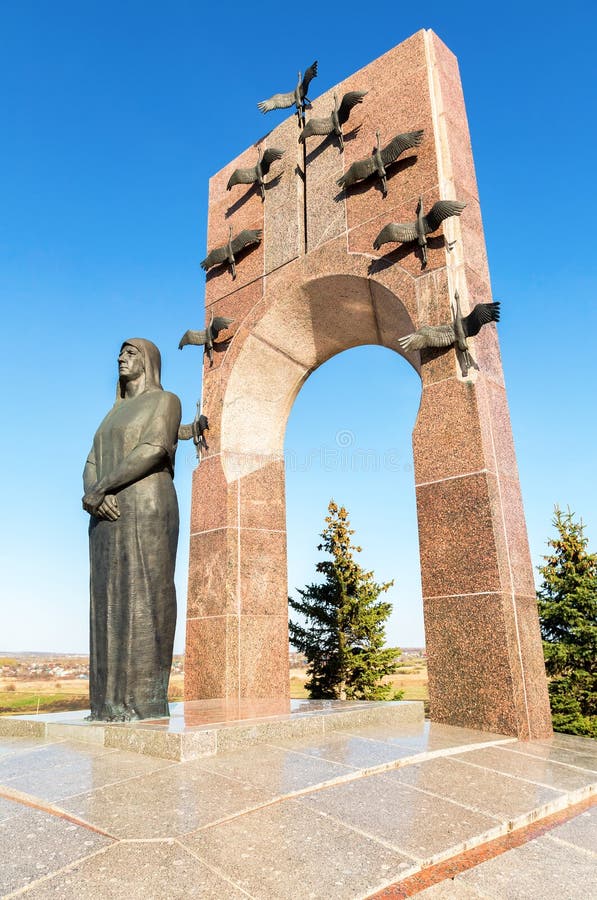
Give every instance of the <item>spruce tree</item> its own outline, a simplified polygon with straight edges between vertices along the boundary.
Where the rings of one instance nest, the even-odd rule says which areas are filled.
[[[557,537],[548,541],[552,553],[544,557],[546,564],[538,568],[544,580],[537,594],[552,713],[553,726],[556,731],[585,735],[597,738],[597,554],[588,553],[583,521],[576,522],[572,512],[563,513],[556,505],[553,523],[558,533]]]
[[[386,698],[391,689],[390,685],[380,683],[383,676],[394,673],[400,651],[396,648],[385,648],[385,623],[391,612],[391,604],[378,598],[392,586],[393,581],[383,584],[376,583],[372,572],[364,571],[353,556],[362,550],[351,543],[354,532],[350,527],[347,510],[331,500],[319,549],[332,556],[316,564],[316,571],[323,576],[322,583],[309,585],[298,591],[300,600],[289,599],[290,606],[305,618],[305,625],[290,621],[290,638],[293,645],[307,657],[309,678],[305,686],[313,698],[377,700]]]

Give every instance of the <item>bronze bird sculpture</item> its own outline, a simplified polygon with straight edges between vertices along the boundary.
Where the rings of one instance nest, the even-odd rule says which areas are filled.
[[[462,373],[465,377],[470,367],[478,368],[470,353],[467,338],[476,336],[486,323],[499,321],[500,315],[500,303],[496,302],[476,304],[472,311],[468,315],[463,317],[461,313],[458,291],[455,291],[454,319],[452,323],[436,326],[424,325],[415,332],[398,339],[401,346],[405,351],[419,350],[426,348],[440,348],[455,345],[462,354],[461,363]]]
[[[255,166],[248,168],[237,168],[232,174],[227,184],[227,190],[231,190],[232,187],[237,184],[251,184],[257,182],[260,189],[262,200],[265,200],[265,185],[264,178],[268,173],[273,162],[282,158],[284,151],[276,148],[268,148],[263,154],[260,147],[258,150],[258,160]]]
[[[305,108],[310,108],[311,105],[307,98],[307,94],[310,83],[313,78],[317,76],[317,68],[318,64],[316,60],[306,71],[303,78],[300,71],[298,74],[298,81],[294,90],[286,93],[278,93],[266,100],[262,101],[257,104],[262,113],[266,113],[274,109],[281,109],[288,108],[295,105],[300,126]]]
[[[244,229],[232,240],[232,226],[229,226],[229,237],[226,244],[218,248],[211,250],[207,257],[200,263],[201,267],[207,271],[212,267],[227,262],[230,264],[233,279],[236,279],[236,261],[235,256],[241,252],[245,247],[261,243],[262,229]]]
[[[196,449],[197,458],[200,459],[200,448],[209,449],[205,437],[205,432],[209,430],[209,425],[207,417],[200,413],[200,402],[198,400],[195,417],[192,423],[186,424],[180,424],[178,432],[178,440],[181,441],[192,439]]]
[[[351,111],[354,106],[362,102],[368,91],[352,91],[345,94],[340,105],[338,106],[337,96],[334,92],[334,106],[330,116],[322,118],[310,118],[299,136],[299,142],[305,142],[306,138],[315,135],[327,135],[333,132],[339,137],[341,153],[344,149],[344,139],[342,127],[348,120]]]
[[[210,322],[205,330],[197,331],[187,330],[180,340],[179,345],[179,350],[182,350],[184,346],[189,345],[204,346],[205,350],[210,362],[210,367],[213,366],[213,351],[219,349],[218,345],[214,343],[218,336],[221,330],[226,330],[234,321],[234,319],[219,316],[215,318],[212,310]],[[221,343],[227,344],[229,342],[225,341]]]
[[[371,156],[354,162],[337,182],[341,187],[346,188],[375,174],[381,179],[383,197],[387,196],[387,180],[386,167],[395,162],[401,154],[407,150],[420,144],[423,136],[423,130],[396,135],[382,150],[380,140],[380,131],[376,132],[376,145]]]
[[[427,264],[427,244],[426,235],[436,231],[444,220],[452,216],[459,216],[467,204],[462,201],[441,200],[435,203],[427,215],[423,215],[423,201],[420,195],[416,211],[417,218],[414,222],[404,223],[391,223],[385,226],[374,241],[374,249],[379,250],[382,245],[389,242],[407,243],[417,241],[422,253],[423,267]]]

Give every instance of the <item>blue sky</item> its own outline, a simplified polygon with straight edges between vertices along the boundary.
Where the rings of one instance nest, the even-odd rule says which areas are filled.
[[[434,29],[459,58],[478,177],[494,295],[503,305],[499,331],[534,565],[540,564],[556,501],[584,516],[594,549],[597,521],[595,392],[596,270],[592,216],[595,209],[595,14],[594,5],[438,3],[392,5],[380,13],[349,0],[342,5],[226,4],[42,0],[4,0],[0,5],[0,115],[0,296],[2,309],[4,409],[2,476],[0,650],[85,650],[87,646],[87,518],[80,508],[82,466],[96,426],[112,402],[119,342],[130,335],[152,338],[163,352],[163,385],[181,396],[185,418],[191,418],[201,389],[199,355],[175,349],[182,331],[201,324],[208,178],[285,116],[282,111],[263,118],[255,103],[293,81],[296,71],[318,58],[320,73],[311,90],[314,97],[424,26]],[[398,356],[380,348],[360,348],[334,358],[308,380],[293,407],[287,433],[288,475],[289,588],[311,581],[317,556],[315,549],[330,495],[348,507],[363,559],[381,580],[396,578],[389,642],[405,646],[423,644],[410,434],[421,394],[417,376]],[[182,513],[177,577],[180,606],[177,649],[183,649],[192,447],[180,445],[176,481]],[[364,468],[359,450],[378,463]]]

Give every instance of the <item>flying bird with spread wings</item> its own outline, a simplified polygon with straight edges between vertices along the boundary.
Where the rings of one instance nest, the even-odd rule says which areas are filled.
[[[278,93],[266,100],[259,102],[257,105],[261,112],[266,113],[275,109],[283,109],[295,106],[300,126],[304,115],[304,110],[311,107],[311,105],[307,98],[307,94],[311,80],[317,76],[317,68],[318,64],[316,60],[306,71],[303,77],[299,71],[297,84],[294,90],[286,93]]]
[[[461,311],[458,291],[456,291],[453,312],[454,319],[452,323],[436,326],[424,325],[415,332],[398,339],[402,349],[408,352],[429,348],[443,348],[455,345],[462,354],[461,363],[462,375],[466,376],[470,367],[479,368],[470,354],[467,338],[476,336],[485,324],[499,321],[500,315],[500,302],[496,302],[476,304],[472,311],[466,316],[462,316]]]
[[[205,330],[197,331],[187,330],[180,340],[179,345],[179,350],[188,345],[204,346],[206,355],[208,356],[210,363],[210,367],[213,366],[213,351],[223,349],[229,344],[228,340],[219,343],[225,346],[222,347],[215,343],[220,331],[228,329],[230,325],[234,323],[234,319],[220,316],[215,317],[212,310],[210,321]]]
[[[202,268],[206,271],[212,267],[226,262],[230,263],[232,278],[236,279],[236,261],[235,257],[245,248],[252,245],[257,245],[261,243],[262,229],[244,229],[232,240],[232,227],[230,224],[229,229],[229,237],[226,244],[210,251],[208,255],[200,264]]]
[[[383,228],[375,240],[373,245],[375,250],[379,250],[382,245],[389,242],[408,243],[417,241],[422,253],[423,267],[427,265],[427,241],[426,236],[438,230],[442,222],[449,217],[460,215],[466,206],[465,202],[446,200],[441,200],[435,203],[427,215],[423,214],[423,201],[420,195],[416,211],[417,217],[415,221],[407,223],[390,223]]]
[[[274,148],[267,148],[263,154],[260,147],[258,150],[258,160],[255,166],[247,168],[239,168],[233,171],[227,184],[227,190],[231,190],[234,185],[241,184],[252,184],[256,182],[259,186],[262,200],[265,200],[265,186],[264,177],[269,173],[272,163],[282,158],[285,151]]]
[[[361,104],[368,91],[350,91],[344,95],[339,106],[336,93],[334,93],[334,106],[330,115],[322,118],[310,118],[299,136],[299,141],[304,143],[307,137],[318,135],[327,135],[334,132],[339,139],[341,152],[344,152],[344,139],[342,127],[348,120],[354,105]]]
[[[206,441],[205,432],[209,430],[209,425],[207,417],[200,412],[201,406],[200,399],[197,403],[195,418],[192,423],[180,425],[178,431],[178,440],[181,441],[192,439],[196,449],[197,458],[200,459],[201,448],[208,450],[209,448]]]
[[[421,143],[423,136],[423,130],[406,133],[396,135],[385,147],[381,148],[380,132],[376,130],[376,145],[371,156],[354,162],[337,182],[342,188],[346,188],[375,174],[381,181],[383,197],[387,196],[387,175],[386,168],[397,160],[406,150],[417,146]]]

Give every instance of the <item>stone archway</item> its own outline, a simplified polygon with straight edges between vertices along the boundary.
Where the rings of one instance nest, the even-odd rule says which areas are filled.
[[[334,144],[305,153],[297,142],[297,119],[289,119],[264,139],[268,146],[284,147],[290,162],[263,203],[255,191],[232,202],[224,187],[233,168],[254,163],[254,147],[217,174],[210,183],[209,246],[225,241],[228,225],[264,229],[263,243],[240,262],[235,282],[226,270],[212,270],[206,284],[206,312],[234,317],[232,341],[204,370],[203,408],[210,418],[209,451],[194,474],[193,489],[185,677],[185,698],[270,699],[288,697],[286,533],[283,448],[286,422],[295,397],[309,374],[337,352],[363,344],[380,344],[402,354],[398,339],[423,323],[450,321],[450,300],[457,287],[465,309],[490,296],[489,279],[465,113],[455,58],[431,32],[420,32],[334,89],[339,92],[373,85],[360,118],[366,138],[347,143],[343,160]],[[413,437],[421,566],[432,719],[532,738],[548,734],[551,727],[531,567],[496,331],[493,326],[482,329],[473,349],[480,368],[463,380],[453,351],[408,355],[422,379],[422,398]],[[386,124],[389,137],[399,117],[404,129],[425,128],[426,138],[414,163],[404,165],[388,183],[388,196],[383,202],[375,189],[338,197],[336,179],[352,160],[366,154],[372,132]],[[445,225],[446,238],[458,241],[451,250],[442,239],[431,245],[426,269],[410,250],[379,260],[371,251],[373,237],[387,221],[410,219],[419,193],[431,203],[441,195],[467,200],[466,215]],[[320,115],[330,103],[330,94],[314,102],[314,115]]]

